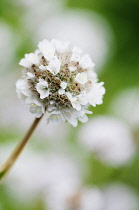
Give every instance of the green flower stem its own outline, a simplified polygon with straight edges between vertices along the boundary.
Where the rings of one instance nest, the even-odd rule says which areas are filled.
[[[39,123],[42,117],[40,118],[36,118],[31,126],[23,138],[18,144],[9,157],[5,163],[1,166],[0,167],[0,183],[1,183],[3,179],[8,173],[18,158],[25,146],[29,140],[34,131]]]

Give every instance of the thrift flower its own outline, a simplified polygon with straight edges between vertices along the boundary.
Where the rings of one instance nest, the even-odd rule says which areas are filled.
[[[95,64],[92,61],[89,55],[83,54],[81,50],[75,47],[73,48],[66,42],[62,42],[57,40],[47,41],[49,40],[44,40],[39,43],[38,48],[34,53],[26,54],[25,58],[21,59],[19,64],[25,68],[22,79],[18,80],[16,84],[17,93],[20,99],[30,106],[30,112],[35,113],[38,118],[46,112],[47,122],[57,123],[67,121],[74,126],[77,126],[79,120],[82,122],[86,122],[88,119],[86,115],[93,113],[86,110],[91,105],[95,107],[98,104],[102,104],[103,95],[105,94],[105,89],[103,86],[104,82],[98,83],[97,76],[93,68]]]

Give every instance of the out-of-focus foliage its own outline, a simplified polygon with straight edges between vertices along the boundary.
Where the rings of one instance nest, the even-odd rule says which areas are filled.
[[[106,30],[108,32],[110,41],[107,52],[106,61],[98,72],[100,80],[105,82],[106,92],[104,99],[104,104],[94,109],[94,113],[89,119],[93,126],[93,122],[98,116],[105,115],[107,120],[111,116],[123,122],[128,130],[132,143],[136,149],[131,161],[125,164],[116,165],[110,164],[106,161],[102,161],[103,149],[95,143],[91,143],[91,151],[82,145],[79,138],[80,131],[84,129],[84,125],[79,125],[77,129],[65,125],[53,127],[47,125],[43,121],[35,137],[35,134],[30,144],[37,154],[37,150],[46,154],[50,152],[54,153],[58,151],[72,157],[76,162],[82,172],[82,186],[89,186],[94,185],[101,188],[110,183],[119,182],[131,187],[135,191],[138,197],[139,191],[139,154],[138,150],[139,142],[139,129],[138,125],[134,127],[129,124],[132,116],[132,110],[129,118],[123,118],[124,114],[120,117],[117,113],[121,105],[123,112],[131,106],[126,107],[128,100],[122,100],[119,106],[113,108],[113,104],[120,100],[121,92],[130,89],[139,87],[139,7],[139,0],[112,0],[114,1],[107,0],[103,1],[91,0],[60,0],[56,1],[30,0],[0,0],[0,30],[5,31],[3,34],[9,33],[1,37],[0,32],[0,57],[4,58],[0,60],[0,114],[1,118],[0,123],[0,163],[2,163],[5,149],[9,144],[14,145],[21,137],[30,124],[33,118],[27,111],[24,111],[25,107],[17,100],[14,86],[16,80],[21,73],[21,69],[18,65],[19,60],[26,54],[34,50],[39,40],[38,30],[42,29],[41,24],[47,23],[43,30],[49,31],[50,23],[56,24],[51,18],[64,14],[65,17],[66,12],[73,14],[72,11],[74,11],[74,19],[77,11],[79,19],[79,12],[83,12],[90,15],[89,25],[81,30],[88,30],[90,41],[94,34],[101,33],[96,26],[94,32],[89,30],[91,20],[94,25],[94,18],[96,14],[101,16],[100,21],[104,18],[103,26],[110,25]],[[31,202],[22,202],[15,199],[16,195],[16,189],[14,199],[9,192],[11,188],[10,183],[16,183],[16,177],[12,170],[10,175],[15,182],[9,181],[0,186],[0,210],[42,210],[46,209],[43,196],[39,196]],[[138,105],[139,97],[139,91],[136,95],[137,99],[129,95],[129,102],[132,100],[131,104],[135,104],[134,108],[134,116],[139,115],[139,109]],[[98,133],[94,137],[94,142],[98,137],[101,145],[101,140],[107,148],[111,148],[111,142],[107,141]],[[113,155],[118,154],[118,150],[115,142],[115,148],[113,148]],[[78,27],[74,24],[70,28],[69,34],[73,31],[75,26],[78,31]],[[119,127],[114,135],[119,139],[118,135]],[[82,31],[80,39],[85,41],[85,37],[82,37]],[[100,128],[98,125],[97,129],[101,131],[103,126]],[[88,131],[87,136],[93,141],[90,136]],[[21,168],[16,167],[19,173]],[[20,179],[18,179],[19,183],[25,178]],[[139,118],[136,117],[136,122],[138,121]],[[120,149],[120,153],[124,152]],[[27,160],[25,164],[29,164]],[[64,30],[61,31],[64,35]],[[21,165],[19,160],[18,165]],[[110,138],[113,139],[111,134]],[[105,39],[103,41],[107,43]],[[15,185],[15,189],[18,187]],[[104,22],[108,23],[105,25]]]

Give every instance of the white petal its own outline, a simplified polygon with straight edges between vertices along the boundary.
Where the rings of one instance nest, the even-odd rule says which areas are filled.
[[[65,90],[63,89],[59,89],[58,92],[60,95],[65,94]]]
[[[60,85],[63,89],[66,89],[67,85],[67,83],[62,81]]]
[[[43,71],[46,71],[47,70],[47,66],[45,66],[41,65],[40,67],[39,65],[39,69]]]
[[[69,69],[72,73],[73,72],[77,70],[77,67],[75,66],[70,66]]]
[[[68,121],[68,122],[75,127],[77,127],[78,123],[78,120],[74,118]]]
[[[25,101],[25,104],[33,104],[34,102],[34,97],[32,96],[28,97],[27,97]]]
[[[71,57],[70,61],[77,62],[81,61],[80,60],[80,55],[75,53],[73,53]]]
[[[45,111],[43,106],[42,103],[39,107],[36,103],[32,103],[30,107],[30,112],[34,114],[36,114],[36,118],[40,118],[44,112]],[[37,99],[36,102],[38,102]],[[40,104],[40,103],[39,102],[39,104]]]
[[[48,88],[48,82],[42,79],[40,79],[38,84],[40,84],[44,87]]]
[[[74,108],[78,111],[82,110],[81,109],[81,106],[79,101],[76,101],[72,102],[73,109]]]
[[[105,88],[103,86],[104,83],[102,82],[100,83],[93,84],[95,85],[91,88],[93,89],[88,93],[88,100],[91,105],[95,107],[97,104],[99,105],[103,103],[102,98],[103,100],[103,96],[105,93]]]
[[[36,76],[32,74],[33,73],[27,72],[27,77],[28,79],[32,79]]]
[[[37,82],[36,88],[39,94],[40,94],[40,98],[43,99],[49,96],[49,94],[48,83],[44,80],[40,79],[39,82],[38,84]]]
[[[23,79],[19,79],[18,81],[17,79],[16,86],[17,90],[18,90],[23,94],[26,96],[30,96],[31,93],[28,87],[28,85],[27,81]]]
[[[40,98],[43,99],[49,96],[49,90],[45,90],[40,93]]]
[[[73,98],[71,93],[70,92],[66,92],[66,95],[70,101],[72,101],[72,97]]]
[[[31,65],[31,61],[30,63],[26,58],[24,58],[20,60],[19,65],[24,66],[22,67],[30,68],[32,64]]]
[[[76,47],[74,47],[72,51],[74,53],[81,55],[82,51],[80,48]]]
[[[79,101],[81,105],[87,105],[88,101],[87,96],[86,97],[81,95],[78,96],[78,101]]]
[[[58,53],[63,53],[68,50],[69,44],[69,42],[64,42],[57,40],[53,39],[51,42],[55,48]]]
[[[61,115],[62,114],[52,114],[51,116],[50,114],[49,121],[55,124],[57,124],[61,122],[62,120],[63,122],[63,119]]]
[[[88,80],[87,75],[87,73],[83,72],[82,73],[78,73],[75,79],[75,81],[81,84],[85,84]]]
[[[61,62],[60,61],[57,57],[54,57],[54,59],[50,61],[49,65],[47,67],[48,70],[55,75],[60,71]]]
[[[51,43],[47,40],[44,40],[40,42],[38,46],[40,50],[43,54],[45,58],[49,61],[52,59],[53,59],[55,51],[55,49]]]
[[[79,117],[79,119],[82,123],[86,123],[88,121],[88,117],[85,115],[81,117]]]
[[[80,63],[80,65],[83,69],[92,68],[96,65],[92,62],[92,61],[89,55],[84,55],[81,59],[79,63]]]
[[[39,57],[34,53],[28,53],[30,54],[25,54],[25,58],[32,64],[39,65],[40,61],[39,62]]]
[[[26,87],[26,83],[24,79],[20,79],[16,81],[16,88],[21,89],[27,88]]]
[[[89,110],[85,110],[85,113],[88,114],[92,114],[93,112]]]
[[[30,112],[34,114],[35,112],[36,114],[37,108],[38,106],[36,104],[32,104],[30,108]]]

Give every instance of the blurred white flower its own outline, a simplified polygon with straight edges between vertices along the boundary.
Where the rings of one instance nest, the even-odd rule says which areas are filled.
[[[15,199],[19,199],[20,202],[25,202],[25,201],[29,202],[34,199],[40,196],[46,200],[50,205],[54,205],[53,203],[51,204],[51,195],[54,195],[53,200],[57,194],[57,199],[59,198],[65,199],[71,196],[76,192],[80,185],[80,178],[81,180],[80,172],[75,162],[70,158],[66,155],[50,153],[46,155],[44,153],[34,152],[31,150],[24,152],[15,166],[15,168],[6,180],[6,184],[8,191]],[[6,147],[2,147],[2,151],[4,151],[4,155],[1,154],[1,160],[5,159],[4,157],[8,154],[10,149]]]
[[[91,120],[85,125],[80,129],[79,137],[79,141],[91,152],[95,153],[98,158],[102,161],[113,166],[116,166],[128,163],[135,153],[135,147],[129,127],[125,124],[119,120],[111,117],[105,117],[101,116]]]
[[[82,49],[86,52],[90,54],[97,66],[97,70],[104,65],[107,59],[110,47],[111,47],[112,41],[113,36],[109,25],[107,21],[102,17],[100,15],[89,13],[89,11],[75,10],[65,10],[67,11],[61,10],[62,11],[57,10],[57,12],[51,18],[51,15],[46,18],[47,19],[43,18],[43,20],[38,25],[39,30],[37,30],[37,36],[38,36],[37,40],[43,39],[47,36],[50,40],[54,37],[61,40],[65,41],[69,41]],[[82,65],[87,65],[86,58],[85,59],[85,63],[83,59],[82,60]],[[35,32],[36,34],[36,30],[35,28]]]
[[[44,199],[48,208],[48,209],[55,210],[68,210],[68,208],[70,205],[70,198],[72,198],[78,191],[81,184],[81,175],[78,170],[76,164],[73,164],[72,162],[65,158],[57,158],[57,157],[48,163],[50,164],[49,168],[49,171],[47,176],[49,177],[49,184],[50,188],[48,189],[46,189]]]
[[[78,210],[104,210],[104,200],[102,192],[97,188],[93,187],[91,188],[87,188],[83,190],[82,191],[80,195],[79,202],[79,206]]]
[[[61,12],[61,10],[65,4],[65,1],[63,0],[25,0],[14,0],[16,1],[15,3],[24,7],[24,11],[23,15],[21,19],[22,23],[26,29],[29,33],[33,33],[32,41],[34,40],[35,42],[40,40],[40,37],[39,40],[36,32],[36,28],[38,28],[45,22],[43,21],[48,21],[48,17],[49,18],[55,14],[56,14],[59,12]],[[31,24],[34,23],[36,24]]]
[[[12,32],[12,31],[9,26],[5,23],[0,21],[0,72],[2,72],[9,71],[9,67],[10,65],[10,69],[11,71],[12,58],[13,60],[14,55],[15,47],[16,49],[15,37]],[[17,38],[16,41],[17,43]]]
[[[137,205],[139,204],[137,196],[130,188],[122,184],[113,184],[106,186],[103,191],[104,194],[105,208],[102,209],[109,210],[137,210],[139,206]]]
[[[129,124],[133,129],[134,130],[139,129],[139,88],[130,88],[132,89],[127,89],[119,93],[120,94],[116,96],[112,102],[111,106],[110,108],[112,112],[120,118],[124,120],[125,120],[125,122]]]
[[[138,204],[138,200],[136,194],[128,187],[120,183],[116,184],[110,184],[105,186],[100,189],[95,187],[96,186],[88,187],[82,186],[82,176],[79,169],[74,161],[66,155],[50,153],[46,155],[43,153],[34,152],[32,150],[24,152],[15,166],[15,168],[6,180],[5,182],[7,191],[12,197],[12,198],[18,202],[27,202],[25,203],[31,202],[35,199],[41,198],[45,205],[46,209],[55,210],[70,210],[68,209],[84,210],[137,210]],[[0,158],[1,164],[6,157],[13,146],[7,145],[9,146],[2,146],[0,153]]]
[[[38,48],[34,53],[26,54],[24,58],[20,60],[20,65],[26,68],[23,73],[23,79],[21,79],[16,82],[16,86],[18,97],[28,105],[30,106],[31,113],[35,113],[38,118],[46,112],[46,116],[47,122],[56,124],[63,121],[63,122],[67,121],[71,124],[76,127],[78,123],[78,120],[85,123],[88,119],[86,115],[87,113],[90,114],[87,109],[89,105],[95,106],[103,103],[103,96],[105,93],[105,89],[103,86],[104,82],[98,83],[97,76],[94,72],[94,65],[89,55],[84,55],[81,50],[76,50],[65,43],[57,40],[47,41],[49,40],[44,40],[39,43]],[[71,61],[72,54],[76,54],[80,59],[78,61]],[[70,69],[71,66],[76,67],[76,70],[72,72]],[[92,72],[91,77],[90,72]]]
[[[53,210],[67,210],[71,209],[80,210],[128,210],[137,210],[139,204],[136,193],[128,187],[122,184],[109,184],[111,185],[107,185],[101,189],[94,187],[95,186],[90,187],[80,188],[80,190],[74,192],[74,194],[68,194],[69,197],[64,196],[64,190],[62,194],[58,192],[52,192],[52,195],[49,194],[47,198],[48,203],[47,204],[48,209]],[[61,191],[62,193],[62,188]]]
[[[35,9],[41,5],[44,5],[42,6],[50,9],[57,8],[64,4],[64,1],[62,0],[34,0],[36,1],[32,0],[19,0],[17,1],[15,0],[15,4],[22,5],[20,6],[25,6],[25,8],[30,10],[34,8],[35,8]]]

